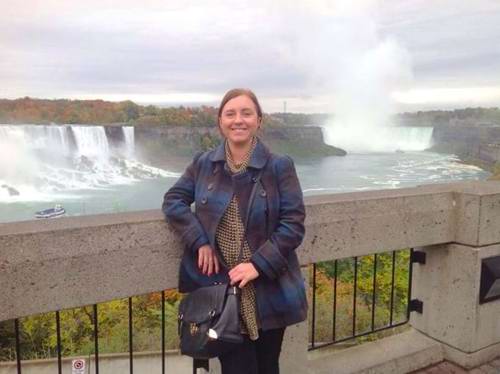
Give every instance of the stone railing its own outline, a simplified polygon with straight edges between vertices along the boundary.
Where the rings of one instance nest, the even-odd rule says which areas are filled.
[[[423,314],[413,313],[410,322],[413,329],[405,334],[333,353],[328,351],[307,353],[307,324],[303,323],[288,329],[282,357],[283,372],[385,372],[408,372],[444,359],[451,360],[465,367],[474,367],[500,354],[500,300],[479,305],[479,287],[482,258],[500,255],[500,182],[472,182],[401,189],[316,196],[307,199],[306,237],[299,251],[302,264],[369,254],[410,247],[427,253],[426,265],[413,264],[413,297],[423,301]],[[92,304],[176,287],[181,243],[164,221],[161,211],[146,211],[133,213],[65,218],[54,220],[0,224],[0,321],[29,315]]]

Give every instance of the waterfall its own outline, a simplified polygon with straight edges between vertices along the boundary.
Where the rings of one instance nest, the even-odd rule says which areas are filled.
[[[70,155],[71,151],[68,128],[65,126],[49,126],[27,125],[0,125],[0,142],[11,144],[22,144],[23,147],[33,150],[41,150],[51,148],[53,152],[57,152],[61,155]]]
[[[30,149],[29,144],[34,142],[30,140],[28,135],[21,126],[6,126],[0,125],[0,186],[15,184],[32,183],[31,175],[33,171],[37,169],[37,161],[33,149]]]
[[[75,140],[76,142],[78,155],[93,158],[97,158],[103,161],[107,160],[110,155],[110,149],[108,140],[103,126],[70,126],[75,136]]]
[[[177,173],[172,173],[143,164],[136,160],[134,153],[134,128],[130,126],[122,127],[123,134],[122,143],[111,147],[104,126],[70,125],[61,126],[25,125],[0,125],[0,201],[27,201],[52,199],[54,194],[67,192],[73,190],[96,189],[106,189],[113,185],[130,184],[142,179],[177,176]]]
[[[124,147],[126,156],[130,158],[134,158],[135,152],[135,138],[134,127],[132,126],[126,126],[122,127],[124,135],[125,143]]]
[[[409,151],[422,151],[432,146],[432,139],[433,127],[415,127],[389,126],[343,126],[337,123],[334,123],[323,127],[323,135],[326,143],[332,145],[342,148],[349,152],[359,153],[380,152]]]
[[[432,141],[433,127],[396,127],[391,129],[394,136],[392,140],[396,145],[398,150],[419,151],[424,150],[430,148],[432,145]]]
[[[65,126],[43,126],[46,134],[44,138],[46,140],[43,144],[43,148],[55,147],[55,148],[60,150],[64,155],[68,156],[72,154],[71,144],[70,140],[69,129]],[[41,127],[39,126],[32,126],[35,127]]]

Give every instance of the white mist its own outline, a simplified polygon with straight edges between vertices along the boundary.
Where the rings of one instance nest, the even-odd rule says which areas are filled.
[[[390,120],[391,116],[395,111],[392,93],[408,87],[412,80],[412,65],[409,53],[397,40],[389,36],[382,36],[381,27],[376,21],[378,1],[353,2],[335,0],[333,1],[314,1],[314,6],[303,7],[300,18],[286,19],[297,24],[292,50],[297,65],[313,89],[327,101],[331,112],[334,116],[324,129],[326,143],[344,148],[349,152],[388,152],[398,150],[420,150],[429,147],[430,136],[423,140],[432,131],[427,129],[418,134],[420,141],[408,142],[405,130],[395,130]]]

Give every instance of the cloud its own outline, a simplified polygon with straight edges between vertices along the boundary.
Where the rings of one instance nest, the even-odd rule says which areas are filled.
[[[226,89],[236,86],[249,86],[270,103],[272,110],[281,109],[283,99],[289,101],[289,109],[299,108],[330,109],[355,79],[383,88],[383,93],[393,90],[437,88],[450,85],[457,87],[500,85],[500,52],[494,47],[500,35],[500,4],[496,1],[483,0],[460,3],[450,0],[368,1],[347,1],[343,0],[284,2],[244,1],[240,2],[212,1],[90,1],[85,2],[43,1],[28,0],[22,3],[12,1],[2,7],[0,19],[0,97],[36,96],[41,97],[71,97],[127,95],[131,97],[218,97]],[[375,82],[373,77],[384,77]]]
[[[14,51],[5,59],[12,65],[24,67],[13,71],[4,71],[2,78],[12,90],[51,94],[68,94],[93,92],[163,93],[172,91],[187,92],[207,92],[219,91],[233,85],[256,85],[264,89],[273,90],[272,80],[286,87],[287,82],[282,76],[283,67],[279,49],[263,48],[262,41],[270,38],[270,31],[256,22],[262,15],[262,11],[257,8],[250,10],[231,8],[232,12],[219,4],[208,9],[198,6],[178,8],[156,9],[102,9],[89,5],[90,13],[76,14],[67,14],[62,19],[49,17],[46,8],[38,18],[16,21],[14,27],[17,31],[2,39],[4,50]],[[13,25],[3,24],[5,30]]]
[[[442,84],[467,85],[488,81],[492,84],[500,84],[500,60],[498,56],[500,52],[495,46],[495,41],[500,35],[500,19],[499,15],[500,5],[497,1],[459,2],[448,0],[441,0],[437,2],[414,1],[400,2],[400,6],[386,11],[380,21],[382,35],[391,35],[399,40],[411,52],[414,63],[415,78],[422,83],[437,85]]]

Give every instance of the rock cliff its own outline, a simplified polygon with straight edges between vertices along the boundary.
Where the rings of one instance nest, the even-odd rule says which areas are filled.
[[[431,149],[438,152],[455,153],[465,161],[483,164],[487,167],[494,165],[500,158],[500,126],[483,124],[479,125],[458,126],[454,125],[439,125],[434,128],[433,137],[433,146]]]
[[[164,158],[189,157],[198,151],[208,150],[220,143],[221,138],[217,127],[173,126],[143,126],[137,125],[135,129],[135,139],[136,149],[142,157],[159,166]],[[297,158],[329,156],[333,155],[342,156],[346,154],[345,150],[324,144],[321,128],[317,127],[267,127],[259,135],[265,144],[271,148],[273,152],[287,154]]]

